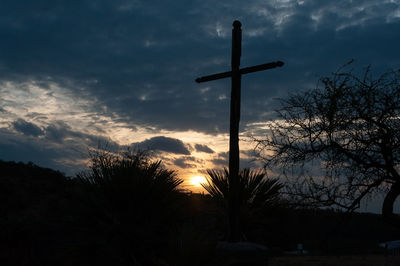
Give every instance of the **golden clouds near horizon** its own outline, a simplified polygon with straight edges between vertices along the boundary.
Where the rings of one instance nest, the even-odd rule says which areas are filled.
[[[76,94],[74,90],[50,80],[45,84],[35,80],[27,82],[6,82],[0,85],[0,130],[4,139],[13,143],[35,143],[36,147],[41,150],[46,147],[43,153],[47,160],[53,162],[46,166],[64,170],[69,176],[73,176],[79,171],[87,168],[89,157],[88,150],[102,147],[116,151],[139,144],[146,149],[146,145],[155,144],[151,154],[154,160],[160,160],[167,169],[174,170],[179,178],[185,181],[181,186],[185,190],[200,192],[205,191],[200,184],[206,182],[207,169],[222,169],[228,165],[229,132],[214,134],[191,129],[185,131],[161,129],[154,126],[136,124],[134,118],[123,117],[89,94]],[[247,133],[256,134],[262,125],[254,123],[246,125],[240,136],[241,159],[248,160],[248,153],[244,152],[252,149],[253,145],[247,141]],[[21,120],[25,128],[19,129],[14,125]],[[33,135],[28,132],[30,128],[36,129],[37,133]]]
[[[189,181],[192,186],[197,187],[202,187],[201,185],[202,183],[206,183],[207,181],[205,177],[203,176],[194,176],[190,178],[190,181]]]

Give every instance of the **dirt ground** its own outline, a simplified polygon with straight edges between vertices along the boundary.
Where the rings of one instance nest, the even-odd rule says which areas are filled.
[[[362,255],[360,256],[298,256],[278,257],[274,257],[269,259],[269,266],[400,266],[400,256],[370,255]]]

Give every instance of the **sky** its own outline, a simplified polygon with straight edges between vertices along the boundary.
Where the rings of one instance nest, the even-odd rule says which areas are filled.
[[[290,93],[315,88],[318,78],[329,75],[351,59],[356,59],[354,67],[363,68],[370,65],[374,73],[400,68],[398,49],[400,45],[400,0],[251,0],[247,1],[175,0],[103,0],[1,0],[0,6],[0,159],[29,162],[60,170],[72,177],[86,167],[89,149],[106,144],[115,147],[133,146],[153,150],[166,167],[176,170],[179,177],[184,178],[186,188],[195,190],[190,178],[204,175],[206,169],[227,167],[229,119],[230,79],[198,84],[194,81],[197,77],[230,70],[232,21],[241,20],[243,35],[241,66],[245,67],[279,60],[285,63],[284,67],[245,75],[242,79],[242,103],[240,132],[241,166],[259,167],[251,153],[255,145],[250,136],[262,136],[265,131],[265,122],[273,118],[279,98],[286,98]]]

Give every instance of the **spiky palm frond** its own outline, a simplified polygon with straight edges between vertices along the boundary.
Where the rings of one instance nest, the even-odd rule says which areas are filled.
[[[278,179],[272,179],[267,177],[265,171],[261,170],[253,170],[246,168],[239,172],[239,184],[238,193],[240,202],[244,203],[248,203],[254,206],[262,206],[271,205],[277,203],[280,195],[279,191],[283,186]],[[202,184],[203,188],[212,196],[219,199],[228,199],[230,195],[229,184],[229,171],[225,167],[223,171],[213,170],[208,170],[207,182]]]
[[[155,161],[144,153],[115,153],[103,150],[97,150],[92,153],[90,170],[77,175],[79,187],[78,195],[81,199],[83,210],[90,220],[95,231],[105,234],[106,239],[111,239],[110,248],[120,257],[127,261],[126,265],[139,265],[136,261],[147,260],[148,251],[158,250],[162,242],[168,237],[169,229],[180,220],[181,196],[178,186],[184,181],[176,177],[176,172],[163,167],[161,161]]]
[[[279,179],[263,179],[258,185],[254,193],[255,196],[254,196],[252,200],[252,204],[255,206],[269,206],[277,204],[280,200],[280,190],[284,187],[283,184],[279,183]]]
[[[92,195],[92,201],[97,201],[96,205],[102,206],[104,203],[103,209],[109,209],[113,212],[133,212],[146,210],[147,212],[156,208],[162,210],[164,205],[173,197],[170,196],[178,191],[178,187],[184,180],[177,178],[175,171],[164,169],[159,161],[152,161],[144,154],[136,154],[128,156],[125,154],[120,154],[116,155],[109,152],[102,152],[92,155],[92,163],[90,171],[78,174],[77,178],[86,189],[88,195]]]
[[[225,167],[223,171],[211,170],[207,170],[208,175],[209,175],[206,179],[206,183],[201,183],[202,186],[212,197],[220,199],[227,198],[229,191],[228,178],[229,174],[227,169]]]

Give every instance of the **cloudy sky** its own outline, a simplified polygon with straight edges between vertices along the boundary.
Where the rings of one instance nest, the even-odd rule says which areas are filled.
[[[287,96],[289,92],[314,88],[319,77],[328,75],[352,58],[356,60],[355,66],[362,68],[370,64],[375,73],[400,68],[400,0],[258,0],[250,1],[173,0],[103,0],[1,0],[0,6],[0,160],[31,161],[41,166],[58,169],[72,176],[84,168],[88,149],[107,142],[115,146],[134,145],[155,150],[166,166],[178,171],[179,175],[188,181],[184,184],[191,189],[190,178],[203,173],[205,169],[227,166],[230,84],[229,79],[199,84],[193,82],[197,77],[230,70],[231,36],[232,23],[236,18],[243,24],[242,67],[280,60],[286,64],[281,68],[246,75],[242,80],[241,154],[244,166],[252,163],[251,151],[255,144],[248,140],[249,135],[262,135],[264,122],[271,118],[277,103],[276,98]]]

